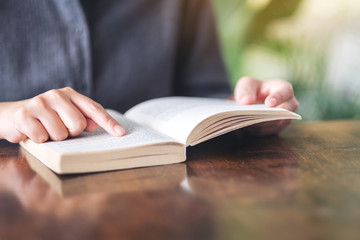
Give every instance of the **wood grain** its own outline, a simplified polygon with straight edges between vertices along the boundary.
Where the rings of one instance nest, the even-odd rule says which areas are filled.
[[[266,239],[358,239],[360,235],[360,136],[360,120],[293,124],[279,136],[263,138],[254,138],[235,133],[229,134],[188,149],[188,161],[183,164],[90,174],[60,177],[50,171],[35,159],[19,150],[18,146],[0,142],[0,239]]]

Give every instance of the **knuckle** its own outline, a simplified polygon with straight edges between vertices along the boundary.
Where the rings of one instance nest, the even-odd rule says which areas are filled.
[[[14,118],[15,123],[20,123],[27,119],[27,118],[31,116],[30,111],[25,107],[23,106],[16,110],[16,113],[15,111],[14,116],[15,120]]]
[[[288,93],[293,94],[293,88],[292,84],[286,81],[284,81],[285,83],[285,88],[287,92]]]
[[[63,97],[63,95],[61,91],[57,89],[52,89],[51,91],[50,89],[47,93],[48,96],[53,99],[62,99]]]
[[[286,98],[292,98],[290,97],[294,96],[293,88],[291,84],[289,83],[285,85],[283,90],[283,94],[282,95]]]
[[[47,104],[45,95],[39,95],[35,97],[30,100],[29,104],[34,107],[36,108],[40,108],[42,109],[47,108]]]
[[[72,93],[76,91],[72,88],[70,87],[65,87],[60,90],[67,93]]]
[[[288,83],[288,90],[293,96],[294,92],[292,84]]]
[[[102,105],[96,102],[92,102],[90,105],[90,109],[94,112],[103,111],[104,109]]]

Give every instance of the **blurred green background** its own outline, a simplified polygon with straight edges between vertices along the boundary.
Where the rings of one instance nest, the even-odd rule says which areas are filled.
[[[298,111],[305,121],[336,119],[360,118],[360,18],[360,0],[213,0],[224,56],[231,79],[233,84],[241,76],[249,75],[264,80],[280,78],[290,81],[294,87],[295,94],[300,103]]]

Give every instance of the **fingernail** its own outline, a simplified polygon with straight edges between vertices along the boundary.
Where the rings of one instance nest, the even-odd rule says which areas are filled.
[[[125,135],[125,130],[119,125],[115,125],[114,130],[118,136],[122,136]]]

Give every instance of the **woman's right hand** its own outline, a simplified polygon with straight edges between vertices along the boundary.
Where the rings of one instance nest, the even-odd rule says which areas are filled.
[[[99,125],[109,133],[114,136],[123,136],[125,131],[116,120],[115,120],[106,112],[102,106],[89,98],[68,87],[66,88],[51,90],[27,100],[12,102],[6,102],[0,103],[0,139],[5,139],[13,143],[17,143],[27,138],[37,143],[41,143],[50,139],[56,141],[63,140],[70,136],[76,136],[84,131],[94,131]]]

